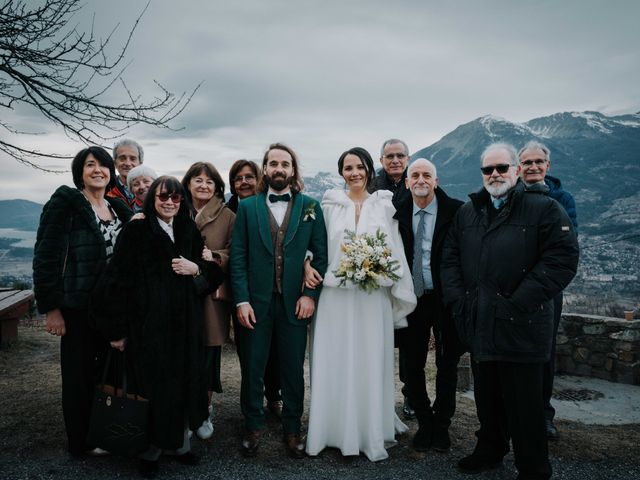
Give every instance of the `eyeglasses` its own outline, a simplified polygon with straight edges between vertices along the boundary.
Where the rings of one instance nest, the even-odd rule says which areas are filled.
[[[544,159],[536,159],[534,160],[526,160],[521,162],[521,165],[525,167],[530,167],[535,164],[536,166],[540,166],[546,163],[548,161]]]
[[[404,153],[390,153],[392,154],[388,154],[384,155],[384,158],[388,160],[392,160],[395,158],[394,157],[400,160],[402,160],[406,158],[408,156]]]
[[[170,199],[174,204],[178,204],[182,201],[183,197],[182,195],[177,193],[173,193],[169,194],[169,193],[164,192],[156,195],[156,196],[161,202],[165,202],[169,200]]]
[[[482,167],[480,169],[483,175],[489,176],[493,173],[494,169],[500,174],[503,174],[507,172],[512,166],[513,165],[505,164],[498,164],[498,165]]]
[[[236,183],[240,183],[244,181],[249,182],[256,180],[256,176],[251,174],[247,174],[249,175],[239,175],[234,178],[234,182]]]

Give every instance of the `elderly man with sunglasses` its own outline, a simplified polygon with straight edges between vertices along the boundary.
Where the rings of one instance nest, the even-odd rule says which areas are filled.
[[[444,246],[441,273],[445,303],[451,306],[454,322],[461,339],[471,351],[476,406],[480,427],[476,433],[477,443],[473,453],[458,462],[458,468],[468,474],[499,467],[512,442],[518,479],[545,479],[551,476],[546,433],[542,390],[544,365],[550,358],[553,329],[553,299],[575,276],[579,256],[575,228],[563,208],[536,185],[529,187],[517,180],[520,168],[515,147],[500,142],[487,147],[480,157],[484,188],[470,195],[471,200],[458,209]]]

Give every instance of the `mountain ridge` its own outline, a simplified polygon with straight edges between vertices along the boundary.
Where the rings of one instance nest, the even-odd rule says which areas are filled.
[[[561,179],[565,188],[575,197],[582,223],[589,224],[597,220],[613,203],[635,194],[640,176],[640,112],[626,115],[607,116],[599,112],[588,111],[584,112],[563,112],[518,123],[490,115],[481,116],[456,128],[431,145],[415,152],[411,159],[423,157],[430,159],[436,165],[441,184],[450,193],[459,198],[466,199],[467,194],[482,187],[482,179],[479,170],[481,153],[489,144],[497,141],[510,143],[519,148],[530,140],[537,140],[548,146],[551,152],[551,165],[550,174]]]

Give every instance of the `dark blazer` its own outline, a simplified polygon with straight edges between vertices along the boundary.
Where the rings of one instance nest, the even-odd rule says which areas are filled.
[[[442,291],[440,279],[440,267],[442,255],[442,246],[449,227],[455,214],[463,203],[462,201],[449,197],[440,186],[435,191],[438,206],[431,251],[430,265],[434,286],[439,299],[442,297]],[[404,197],[394,204],[397,210],[394,216],[399,222],[399,228],[404,246],[405,256],[411,270],[413,266],[414,236],[412,227],[413,201],[412,196]]]

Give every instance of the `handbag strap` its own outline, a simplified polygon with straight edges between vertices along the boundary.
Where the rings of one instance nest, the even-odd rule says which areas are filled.
[[[121,385],[122,397],[124,397],[128,394],[127,389],[126,358],[124,350],[121,355],[122,361],[122,376]],[[102,376],[101,378],[100,387],[102,389],[106,383],[106,379],[113,356],[112,354],[114,349],[109,347]],[[115,387],[116,395],[117,397],[117,384]]]
[[[111,361],[112,355],[112,348],[109,348],[108,351],[103,371],[102,378],[101,376],[100,388],[103,388],[106,381],[106,379]]]
[[[127,373],[126,375],[127,367],[126,360],[125,351],[122,351],[122,396],[125,397],[127,396]]]

